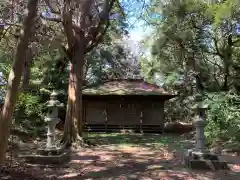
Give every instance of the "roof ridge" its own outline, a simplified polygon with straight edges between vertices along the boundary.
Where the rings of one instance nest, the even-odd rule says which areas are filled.
[[[118,81],[133,81],[137,82],[138,81],[146,83],[150,85],[153,85],[159,88],[162,88],[162,86],[156,85],[158,84],[148,82],[143,79],[145,78],[140,78],[136,79],[132,78],[113,78],[111,79],[103,80],[96,83],[93,83],[84,87],[84,89],[89,88],[95,87],[101,85],[102,85],[109,82]]]
[[[142,79],[108,79],[108,80],[97,83],[87,87],[83,89],[83,94],[87,94],[104,95],[102,94],[109,95],[111,94],[126,95],[134,94],[139,95],[154,95],[152,94],[159,95],[172,95],[172,93],[168,92],[165,88],[156,84],[147,82]]]

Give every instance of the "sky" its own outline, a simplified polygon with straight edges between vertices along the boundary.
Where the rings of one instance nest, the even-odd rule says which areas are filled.
[[[138,10],[139,9],[143,10],[142,9],[143,5],[142,3],[144,0],[132,0],[133,3],[133,1],[135,2],[135,6],[133,6],[133,9],[128,10],[134,12],[136,12],[131,15],[130,16],[127,20],[131,28],[129,30],[129,36],[126,41],[126,42],[131,49],[134,54],[139,55],[139,51],[140,52],[143,50],[145,52],[141,52],[144,53],[146,59],[150,60],[151,58],[150,47],[149,49],[139,49],[139,44],[143,39],[144,41],[145,37],[151,35],[151,34],[153,31],[153,30],[150,26],[146,25],[146,23],[141,17],[141,11]],[[155,74],[153,81],[158,85],[162,86],[164,83],[164,77],[159,73],[157,74]],[[158,13],[156,16],[154,14],[153,18],[161,18]],[[148,1],[149,3],[149,0],[145,0],[145,4],[145,6]],[[121,0],[126,2],[128,1],[129,3],[129,0]],[[133,10],[135,7],[137,10]],[[129,5],[132,6],[133,4]],[[140,54],[139,58],[141,56]]]
[[[138,55],[141,53],[142,53],[141,41],[145,39],[145,37],[151,33],[151,31],[150,27],[145,25],[145,21],[142,18],[144,14],[145,8],[146,10],[146,5],[149,0],[122,0],[122,5],[123,3],[124,10],[127,16],[127,22],[129,27],[128,31],[129,33],[125,40],[126,45],[130,48],[133,54]]]
[[[143,20],[138,20],[141,22],[137,22],[134,28],[129,31],[129,37],[130,35],[129,39],[134,41],[139,42],[144,39],[144,38],[147,34],[148,36],[151,31],[151,28],[146,26],[142,25],[143,21],[142,23]]]
[[[150,59],[151,55],[150,50],[150,48],[146,49],[142,46],[140,50],[139,46],[141,41],[146,39],[147,37],[148,36],[152,34],[153,30],[146,22],[143,18],[149,6],[151,0],[120,0],[125,12],[127,15],[127,23],[128,23],[130,27],[128,30],[129,31],[129,35],[127,39],[127,44],[131,49],[134,54],[139,54],[139,52],[142,52],[140,53],[146,57],[144,58]],[[151,14],[152,18],[161,18],[159,14]]]
[[[122,0],[123,6],[128,17],[127,20],[129,24],[130,29],[129,30],[130,35],[129,33],[130,38],[129,39],[134,41],[139,42],[142,40],[143,40],[144,36],[149,33],[149,29],[145,24],[143,19],[142,18],[143,15],[149,1],[150,0]]]

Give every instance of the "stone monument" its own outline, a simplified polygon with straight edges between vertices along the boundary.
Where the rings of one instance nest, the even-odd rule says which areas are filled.
[[[53,91],[50,96],[50,100],[45,103],[45,105],[48,111],[46,116],[44,120],[47,124],[47,141],[45,147],[43,147],[39,148],[35,154],[25,156],[26,160],[27,161],[31,163],[40,164],[59,164],[64,163],[70,160],[70,156],[68,151],[64,150],[63,148],[57,147],[56,143],[55,132],[55,127],[56,125],[60,120],[58,116],[58,108],[64,107],[63,103],[61,103],[57,100],[57,96],[58,94],[54,91]]]
[[[58,116],[58,108],[60,108],[64,106],[62,102],[61,104],[57,99],[57,94],[54,90],[50,96],[50,100],[45,103],[46,107],[48,108],[47,115],[44,120],[47,124],[48,131],[47,132],[47,138],[46,149],[50,150],[58,148],[56,146],[55,132],[55,129],[56,125],[60,120]]]
[[[203,103],[203,99],[201,94],[197,94],[196,96],[196,100],[197,104],[193,107],[198,111],[198,116],[194,122],[196,129],[196,144],[195,148],[187,150],[184,157],[184,162],[187,167],[193,169],[213,170],[228,169],[228,167],[227,162],[223,161],[220,161],[218,157],[219,156],[214,153],[209,151],[205,146],[205,141],[204,128],[206,124],[206,115],[205,113],[208,107],[209,106]]]

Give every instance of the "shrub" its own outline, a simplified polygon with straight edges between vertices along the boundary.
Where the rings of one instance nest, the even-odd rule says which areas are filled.
[[[207,124],[205,133],[208,141],[212,144],[213,143],[217,140],[220,140],[225,142],[228,141],[234,143],[240,143],[240,113],[239,108],[240,102],[240,98],[237,94],[229,92],[230,93],[219,93],[209,94],[208,97],[207,102],[210,106],[210,109],[208,110],[207,117],[208,124]]]
[[[174,122],[176,121],[187,122],[191,121],[194,116],[196,113],[191,107],[195,104],[194,97],[195,96],[186,96],[180,95],[180,96],[169,100],[169,101],[166,102],[164,109],[165,116],[165,120],[168,122]]]
[[[23,127],[25,129],[32,130],[35,132],[42,131],[44,127],[43,112],[43,103],[41,102],[41,98],[39,95],[35,95],[32,93],[27,92],[24,92],[20,93],[18,101],[16,105],[16,107],[14,115],[14,120],[15,125]]]

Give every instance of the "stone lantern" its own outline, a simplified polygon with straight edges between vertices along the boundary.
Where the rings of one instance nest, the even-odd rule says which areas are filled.
[[[214,170],[228,169],[228,166],[226,161],[221,161],[218,156],[214,153],[209,151],[205,146],[205,141],[204,128],[206,124],[206,114],[205,114],[208,107],[209,106],[203,103],[203,98],[201,94],[197,94],[196,97],[196,105],[192,108],[196,110],[198,115],[194,122],[196,129],[196,143],[195,148],[187,150],[184,157],[184,162],[187,167],[193,169],[211,170],[216,171]]]
[[[70,161],[70,153],[71,152],[66,149],[64,149],[64,146],[58,147],[56,146],[55,133],[55,128],[56,124],[61,120],[58,117],[58,108],[65,106],[57,100],[57,96],[58,94],[54,91],[53,91],[50,96],[50,100],[45,103],[45,105],[48,111],[46,116],[44,120],[47,124],[48,131],[47,132],[47,140],[46,147],[40,147],[34,154],[26,155],[22,155],[22,157],[24,157],[26,161],[27,162],[35,164],[62,164],[66,163]]]
[[[47,132],[47,138],[46,149],[56,149],[55,136],[55,129],[56,125],[60,120],[58,116],[58,108],[65,106],[57,100],[57,96],[58,94],[54,91],[53,91],[50,96],[50,100],[45,103],[47,110],[48,108],[47,114],[44,120],[47,124],[48,131]]]
[[[205,150],[205,141],[204,128],[206,124],[206,111],[208,107],[208,105],[206,104],[204,104],[203,99],[201,94],[197,94],[196,97],[196,101],[197,103],[194,107],[194,108],[197,112],[198,115],[194,122],[196,129],[196,145],[195,149],[199,151],[201,151]]]

